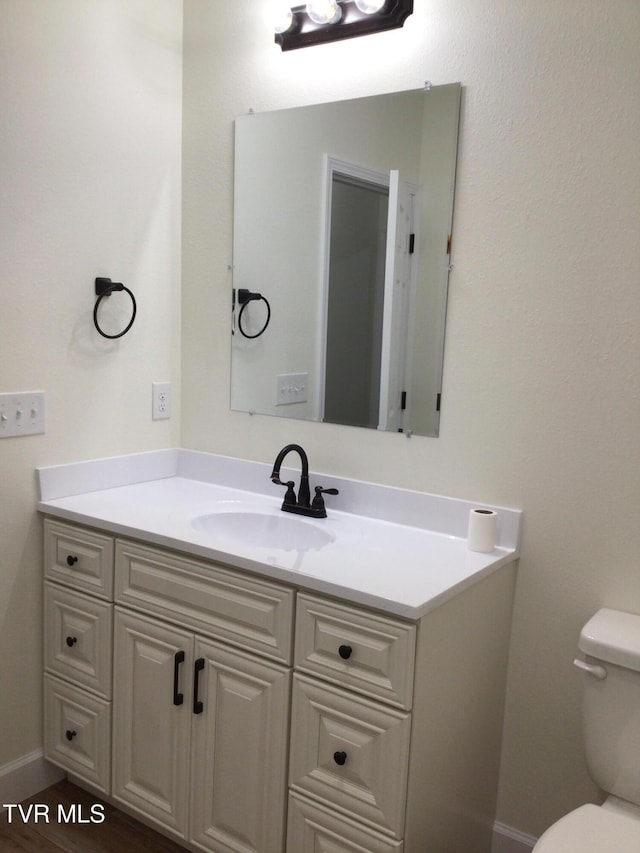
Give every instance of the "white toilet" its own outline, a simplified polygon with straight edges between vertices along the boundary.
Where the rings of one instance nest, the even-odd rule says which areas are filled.
[[[640,853],[640,615],[602,608],[583,627],[578,646],[587,660],[576,660],[574,664],[585,671],[583,706],[583,730],[588,768],[593,779],[609,796],[602,806],[588,804],[580,807],[560,819],[545,832],[534,847],[534,853]]]

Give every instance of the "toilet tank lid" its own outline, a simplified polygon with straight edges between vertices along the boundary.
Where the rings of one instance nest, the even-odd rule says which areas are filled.
[[[604,661],[630,669],[640,671],[640,615],[606,608],[600,610],[586,623],[581,632],[578,646],[584,653]]]

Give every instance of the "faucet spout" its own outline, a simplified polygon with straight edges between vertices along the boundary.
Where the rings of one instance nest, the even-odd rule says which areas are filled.
[[[280,450],[274,462],[271,478],[272,482],[283,485],[288,485],[280,481],[280,468],[285,457],[292,451],[298,453],[301,461],[301,477],[297,500],[297,506],[304,508],[310,507],[309,469],[307,453],[299,444],[288,444]]]

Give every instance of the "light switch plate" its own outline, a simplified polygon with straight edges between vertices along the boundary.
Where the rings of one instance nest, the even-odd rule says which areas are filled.
[[[277,391],[276,406],[307,402],[307,389],[308,373],[298,373],[296,374],[285,374],[277,375]]]
[[[41,434],[45,432],[44,417],[44,391],[32,391],[30,392],[0,393],[0,438]]]

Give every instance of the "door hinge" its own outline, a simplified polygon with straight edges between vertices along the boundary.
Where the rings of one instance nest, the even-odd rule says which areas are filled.
[[[437,393],[436,406],[436,411],[440,413],[441,405],[441,393]]]
[[[447,256],[451,254],[451,246],[452,236],[450,233],[447,237],[446,252]]]
[[[409,235],[409,254],[413,254],[415,250],[415,234],[413,233]]]
[[[402,410],[406,410],[407,393],[408,392],[405,391],[401,392],[401,402],[400,409]]]

